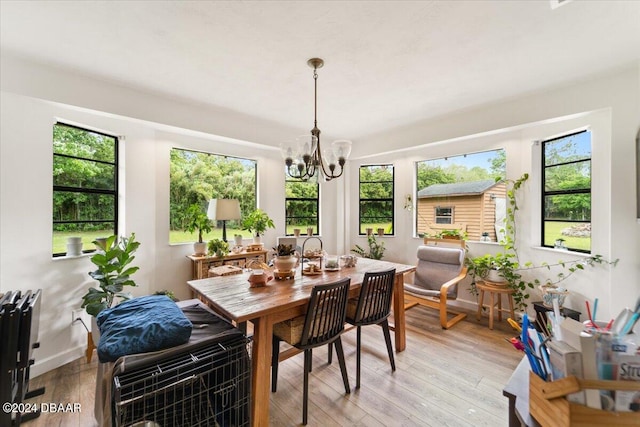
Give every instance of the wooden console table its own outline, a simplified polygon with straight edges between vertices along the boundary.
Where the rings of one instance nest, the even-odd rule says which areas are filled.
[[[224,265],[232,265],[243,268],[250,262],[254,260],[266,262],[267,250],[262,250],[258,251],[244,251],[237,254],[231,253],[221,258],[213,256],[198,256],[190,255],[186,257],[192,262],[192,279],[201,279],[208,278],[208,274],[209,268]]]

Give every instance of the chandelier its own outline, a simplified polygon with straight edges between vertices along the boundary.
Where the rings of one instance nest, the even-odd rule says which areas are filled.
[[[318,174],[323,176],[325,181],[329,181],[342,175],[345,163],[351,151],[351,141],[345,140],[337,140],[332,143],[330,149],[321,149],[320,140],[320,131],[317,126],[317,69],[324,65],[324,61],[319,58],[311,58],[306,63],[313,68],[314,90],[314,126],[310,134],[299,137],[291,144],[281,144],[280,149],[285,162],[287,174],[293,178],[307,181]],[[339,170],[335,171],[338,165]]]

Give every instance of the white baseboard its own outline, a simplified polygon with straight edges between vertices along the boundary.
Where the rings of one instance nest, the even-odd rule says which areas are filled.
[[[55,369],[61,366],[71,362],[81,357],[85,356],[86,347],[77,346],[68,350],[45,359],[38,360],[38,349],[34,350],[34,354],[36,362],[31,368],[29,377],[34,378],[47,372]]]

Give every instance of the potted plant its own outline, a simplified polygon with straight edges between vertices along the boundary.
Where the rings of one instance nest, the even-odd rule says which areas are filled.
[[[436,237],[441,239],[445,239],[464,240],[466,237],[466,232],[456,229],[445,229],[447,230],[442,230],[436,234]]]
[[[507,210],[505,220],[505,238],[500,242],[503,246],[503,251],[493,255],[485,255],[468,260],[467,265],[473,277],[489,277],[482,275],[496,269],[497,275],[503,278],[514,291],[513,298],[517,310],[525,310],[527,306],[527,300],[530,296],[529,291],[544,283],[548,286],[556,286],[560,282],[586,267],[601,264],[617,265],[618,260],[610,261],[605,260],[601,255],[592,255],[586,258],[567,262],[560,260],[554,264],[544,263],[535,266],[532,262],[520,262],[517,250],[516,240],[517,236],[516,217],[518,206],[516,197],[517,192],[528,178],[528,174],[524,173],[519,179],[506,181],[509,186],[507,193]],[[552,268],[560,269],[555,278],[540,279],[534,276],[532,280],[527,278],[537,269],[552,270]],[[475,280],[472,280],[471,293],[478,294],[475,290]]]
[[[558,249],[567,250],[567,248],[565,244],[565,239],[563,238],[557,238],[554,243],[554,248]]]
[[[220,239],[213,239],[208,242],[208,252],[209,256],[214,255],[219,258],[223,257],[229,253],[229,247],[228,243]]]
[[[131,299],[131,294],[123,291],[125,286],[137,286],[130,276],[138,271],[139,267],[129,266],[135,257],[133,254],[141,244],[134,239],[136,234],[132,233],[129,238],[122,237],[119,242],[115,235],[99,241],[93,241],[98,250],[90,259],[97,269],[88,273],[93,278],[99,282],[99,288],[89,288],[87,293],[82,298],[82,306],[91,317],[91,330],[88,334],[88,352],[92,351],[95,346],[99,341],[100,335],[96,320],[96,316],[103,310],[111,307],[116,299]]]
[[[279,273],[286,273],[292,271],[296,266],[299,260],[296,254],[295,248],[291,245],[283,244],[282,243],[271,249],[275,251],[274,265]]]
[[[240,234],[234,234],[234,238],[235,246],[242,246],[243,240],[243,236]]]
[[[384,242],[378,243],[374,235],[370,233],[367,238],[369,250],[367,251],[356,243],[355,247],[351,251],[365,258],[375,259],[377,260],[382,259],[385,249]]]
[[[115,235],[108,237],[104,243],[92,242],[100,247],[99,251],[94,254],[90,259],[93,264],[97,266],[96,270],[88,273],[92,278],[98,281],[100,288],[89,288],[87,293],[83,297],[82,308],[86,308],[87,313],[95,317],[101,311],[112,306],[116,299],[131,299],[131,294],[123,291],[125,286],[137,286],[130,276],[138,271],[139,267],[129,266],[135,257],[133,254],[141,244],[135,240],[135,232],[128,238],[123,237],[118,241]]]
[[[242,222],[242,228],[249,231],[253,234],[254,238],[254,243],[260,243],[260,236],[263,235],[267,228],[275,228],[274,222],[268,215],[268,214],[260,209],[256,209],[245,217]]]
[[[188,209],[185,216],[185,226],[184,230],[191,233],[198,231],[198,241],[194,245],[194,253],[201,256],[206,254],[206,242],[203,242],[203,233],[211,232],[212,229],[210,220],[198,204],[191,204]]]

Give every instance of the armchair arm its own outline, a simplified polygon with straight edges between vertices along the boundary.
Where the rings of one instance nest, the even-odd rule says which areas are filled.
[[[468,270],[466,266],[463,266],[463,267],[460,273],[454,278],[448,281],[442,285],[440,289],[440,292],[441,298],[443,294],[445,298],[446,301],[446,297],[449,288],[457,284],[458,283],[467,276],[467,272]]]

